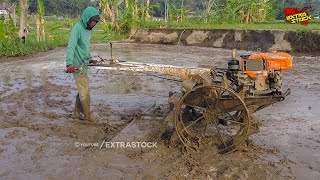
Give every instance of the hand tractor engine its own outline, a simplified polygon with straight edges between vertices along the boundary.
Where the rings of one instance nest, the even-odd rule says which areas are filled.
[[[242,89],[246,91],[246,96],[254,96],[256,93],[270,91],[270,93],[275,94],[282,95],[282,78],[283,70],[288,70],[292,68],[292,58],[289,54],[281,52],[272,52],[252,54],[246,54],[240,55],[241,59],[240,61],[236,59],[235,51],[233,51],[232,56],[228,63],[228,68],[227,75],[229,80],[232,81],[234,86]]]

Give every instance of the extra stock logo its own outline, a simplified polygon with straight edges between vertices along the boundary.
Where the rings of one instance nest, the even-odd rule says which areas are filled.
[[[310,19],[311,21],[311,14],[310,16],[308,12],[305,12],[312,7],[304,7],[303,9],[299,10],[296,8],[284,8],[283,10],[286,16],[286,21],[291,23],[292,24],[301,23],[303,25],[308,25],[309,21]]]

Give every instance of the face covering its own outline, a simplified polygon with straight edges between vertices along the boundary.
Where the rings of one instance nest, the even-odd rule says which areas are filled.
[[[87,25],[86,29],[88,30],[92,30],[93,28],[96,24],[94,26],[90,27],[90,22],[92,21],[89,21],[88,23],[87,21]]]
[[[93,18],[92,16],[88,22],[87,21],[87,25],[86,29],[88,30],[92,30],[93,28],[98,22],[98,20],[96,20],[101,18],[98,16],[93,16]],[[91,27],[90,26],[90,22],[92,21],[96,21],[96,24],[95,25]]]

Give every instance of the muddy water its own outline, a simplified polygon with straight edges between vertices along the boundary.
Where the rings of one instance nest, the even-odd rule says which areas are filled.
[[[155,103],[159,112],[165,114],[167,107],[167,98],[170,91],[180,91],[180,86],[178,82],[138,73],[90,70],[92,109],[94,115],[98,117],[101,125],[94,125],[86,124],[73,120],[71,116],[76,90],[73,76],[63,72],[65,65],[65,49],[54,53],[31,59],[0,63],[0,178],[7,178],[102,178],[173,178],[264,179],[294,178],[301,179],[317,179],[320,175],[320,79],[320,57],[294,57],[294,69],[285,73],[285,88],[291,88],[292,94],[285,100],[254,114],[254,118],[261,123],[261,132],[253,136],[253,142],[248,150],[226,155],[218,155],[209,148],[200,153],[180,152],[181,148],[168,146],[162,143],[159,139],[150,137],[149,133],[157,132],[162,120],[152,119],[143,119],[131,124],[134,112],[142,110]],[[121,60],[188,66],[209,65],[220,67],[225,67],[230,54],[230,50],[194,47],[130,44],[114,44],[113,53],[113,58]],[[104,140],[127,141],[150,140],[158,142],[158,147],[154,149],[120,149],[100,149],[96,147],[77,147],[75,143],[100,143]],[[92,55],[110,58],[110,47],[106,44],[92,46]]]
[[[286,87],[291,89],[291,94],[286,100],[271,107],[263,111],[256,113],[255,117],[263,122],[262,129],[260,134],[256,135],[256,139],[264,145],[277,147],[283,157],[283,162],[288,165],[288,171],[294,174],[297,179],[319,179],[320,175],[320,93],[320,83],[319,76],[320,74],[319,57],[294,57],[294,69],[285,73],[285,81]],[[269,156],[271,160],[275,157]]]

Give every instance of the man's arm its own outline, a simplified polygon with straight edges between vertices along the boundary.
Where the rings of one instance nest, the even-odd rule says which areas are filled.
[[[79,35],[79,33],[78,28],[74,27],[71,32],[70,35],[68,44],[67,48],[66,57],[66,63],[67,67],[69,65],[73,65],[74,58],[75,54],[75,48],[76,48]]]
[[[90,44],[89,44],[89,53],[88,53],[88,57],[86,57],[85,63],[91,63],[92,60],[91,58],[93,57],[91,56],[91,38],[89,39],[89,42]],[[91,37],[91,36],[90,36]]]

